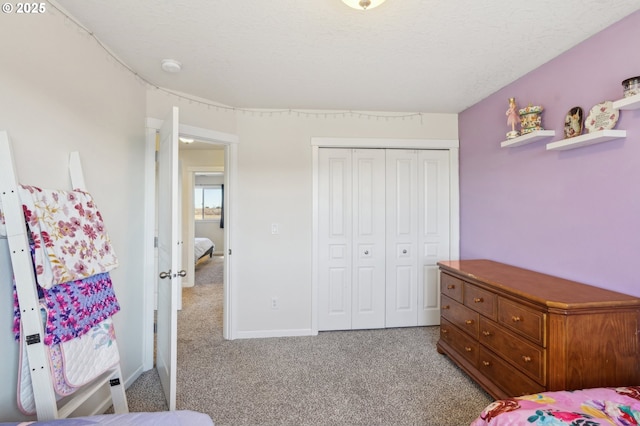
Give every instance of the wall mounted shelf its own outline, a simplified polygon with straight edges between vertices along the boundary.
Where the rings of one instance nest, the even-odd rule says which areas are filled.
[[[633,110],[640,109],[640,94],[638,94],[633,96],[624,98],[613,102],[612,106],[614,109],[625,110]]]
[[[555,136],[555,130],[537,130],[539,131],[534,131],[525,135],[521,136],[501,142],[501,148],[510,147],[515,147],[520,146],[534,142],[542,139],[551,138]]]
[[[626,137],[626,130],[603,130],[586,134],[579,136],[550,143],[546,145],[546,150],[567,150],[609,141]]]

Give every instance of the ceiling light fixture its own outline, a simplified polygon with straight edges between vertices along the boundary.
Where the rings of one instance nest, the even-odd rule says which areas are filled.
[[[169,59],[163,59],[161,65],[162,69],[167,72],[172,73],[177,73],[181,71],[181,63],[175,60]]]
[[[385,2],[385,0],[342,0],[346,5],[352,8],[360,10],[366,10],[374,8]]]

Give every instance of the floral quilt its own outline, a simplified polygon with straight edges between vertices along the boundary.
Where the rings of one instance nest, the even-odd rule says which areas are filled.
[[[23,185],[18,189],[28,227],[31,232],[35,249],[34,263],[37,281],[42,288],[48,289],[55,285],[85,278],[100,273],[107,272],[117,267],[118,263],[100,213],[90,194],[79,190],[67,191],[42,189],[37,187]]]
[[[640,425],[640,386],[612,388],[596,388],[571,391],[565,391],[547,392],[502,400],[498,400],[487,406],[471,426],[543,425],[556,426],[564,425],[577,426],[589,426],[604,425],[625,426]]]

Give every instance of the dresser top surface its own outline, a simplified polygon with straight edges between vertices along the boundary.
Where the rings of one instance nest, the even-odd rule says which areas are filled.
[[[471,279],[509,293],[524,297],[550,307],[564,309],[592,308],[623,305],[640,307],[640,298],[609,290],[529,270],[489,260],[479,259],[476,260],[442,261],[437,263],[442,270],[464,278]]]

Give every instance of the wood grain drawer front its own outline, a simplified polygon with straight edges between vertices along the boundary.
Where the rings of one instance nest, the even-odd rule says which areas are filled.
[[[528,337],[541,346],[546,347],[545,330],[545,321],[546,317],[545,313],[532,309],[499,296],[498,301],[498,322],[510,329],[524,336]]]
[[[545,391],[545,387],[532,380],[523,374],[516,370],[509,364],[481,346],[479,350],[479,356],[478,367],[481,373],[491,380],[494,384],[503,389],[506,394],[514,397],[541,392]]]
[[[497,320],[497,298],[496,294],[471,284],[464,282],[464,304],[474,310],[494,320]]]
[[[441,293],[444,294],[461,303],[463,302],[463,281],[450,275],[441,272]]]
[[[440,331],[440,336],[442,340],[446,342],[457,352],[469,362],[476,366],[478,361],[479,345],[477,341],[459,330],[451,323],[445,320],[441,320]]]
[[[444,295],[441,295],[441,316],[474,338],[478,340],[479,320],[479,314],[476,312],[450,298]]]
[[[546,385],[546,351],[542,347],[534,345],[501,327],[497,323],[481,318],[480,321],[480,343],[484,345],[511,363],[528,376],[544,386]]]

